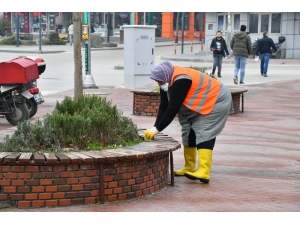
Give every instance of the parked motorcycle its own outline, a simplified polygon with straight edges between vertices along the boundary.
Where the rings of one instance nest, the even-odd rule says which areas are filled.
[[[8,122],[12,124],[12,125],[16,125],[20,122],[27,120],[30,116],[30,112],[26,103],[26,99],[30,99],[35,95],[32,95],[26,85],[31,82],[35,82],[39,77],[39,72],[37,63],[31,59],[21,58],[17,58],[12,60],[5,62],[0,63],[0,84],[1,88],[0,97],[0,115],[4,115]]]
[[[271,58],[275,59],[279,59],[281,57],[281,53],[282,49],[281,48],[281,44],[285,42],[285,38],[284,36],[280,36],[279,38],[278,36],[278,42],[276,43],[274,43],[277,49],[277,51],[275,51],[275,50],[271,48]],[[255,58],[255,55],[258,42],[259,38],[256,38],[254,42],[252,44],[252,51],[251,58]]]

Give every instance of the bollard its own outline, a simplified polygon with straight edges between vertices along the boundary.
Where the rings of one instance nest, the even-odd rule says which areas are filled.
[[[174,44],[174,54],[176,54],[176,44]]]
[[[193,40],[191,43],[191,52],[193,52]]]

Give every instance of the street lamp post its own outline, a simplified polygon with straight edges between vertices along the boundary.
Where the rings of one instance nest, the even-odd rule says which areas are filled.
[[[183,55],[184,49],[184,12],[182,12],[182,41],[181,52]]]
[[[41,38],[42,34],[41,29],[41,14],[39,11],[39,51],[41,51],[41,45],[42,39]]]
[[[16,34],[16,47],[19,47],[19,25],[20,21],[19,16],[19,12],[17,12],[17,19]]]

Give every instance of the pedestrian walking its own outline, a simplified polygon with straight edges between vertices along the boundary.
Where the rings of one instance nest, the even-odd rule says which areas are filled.
[[[72,46],[73,40],[73,24],[72,24],[68,27],[69,37],[70,46]]]
[[[268,37],[269,35],[267,31],[266,31],[264,32],[263,33],[263,38],[258,40],[256,51],[256,58],[258,57],[258,53],[261,61],[260,66],[261,75],[265,77],[267,77],[268,66],[269,60],[271,56],[271,48],[277,51],[277,49],[272,39]]]
[[[234,84],[238,84],[238,74],[240,71],[240,84],[244,84],[245,71],[245,67],[247,59],[251,54],[251,40],[250,36],[246,33],[246,27],[245,25],[241,25],[240,30],[240,32],[236,33],[231,40],[230,46],[232,50],[232,54],[234,58],[235,67],[234,72],[234,76],[233,81],[234,79]]]
[[[231,93],[227,86],[223,84],[218,80],[206,74],[190,68],[186,68],[177,66],[173,66],[170,62],[163,62],[155,66],[150,78],[157,82],[160,87],[160,95],[161,101],[154,127],[143,132],[147,139],[153,139],[155,135],[165,129],[173,120],[177,114],[180,123],[182,127],[182,143],[184,147],[184,154],[185,164],[182,169],[174,171],[174,175],[183,176],[193,180],[200,180],[200,182],[209,183],[212,160],[213,149],[216,141],[216,136],[220,134],[224,127],[229,114],[231,112],[232,100]],[[198,170],[196,170],[196,159],[198,149]]]
[[[221,77],[222,61],[223,58],[227,57],[228,58],[230,57],[229,52],[227,48],[227,45],[225,40],[222,36],[222,32],[221,31],[217,31],[216,34],[216,38],[213,39],[210,46],[211,51],[213,51],[213,64],[212,75],[216,74],[215,73],[216,67],[218,67],[218,77]],[[226,56],[225,55],[226,52]]]

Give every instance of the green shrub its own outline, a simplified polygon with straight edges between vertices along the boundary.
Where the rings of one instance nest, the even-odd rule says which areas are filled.
[[[45,45],[66,45],[66,42],[62,41],[63,40],[60,40],[56,41],[46,41],[42,43]]]
[[[138,134],[137,128],[130,118],[123,116],[119,110],[104,98],[93,95],[80,95],[77,100],[72,100],[71,97],[66,97],[61,103],[57,103],[55,108],[51,115],[47,114],[44,118],[33,123],[25,121],[17,125],[17,129],[14,134],[10,137],[8,135],[4,138],[4,142],[0,144],[0,151],[13,151],[22,152],[53,151],[55,152],[60,151],[64,148],[75,148],[81,150],[96,150],[94,148],[102,149],[131,144],[140,142],[140,138]]]
[[[15,39],[16,38],[7,38],[9,39],[4,39],[0,41],[0,45],[16,45],[17,43]],[[19,45],[21,45],[21,41],[19,41]]]
[[[201,67],[193,66],[191,65],[189,68],[197,70],[203,73],[206,73],[205,69]]]

